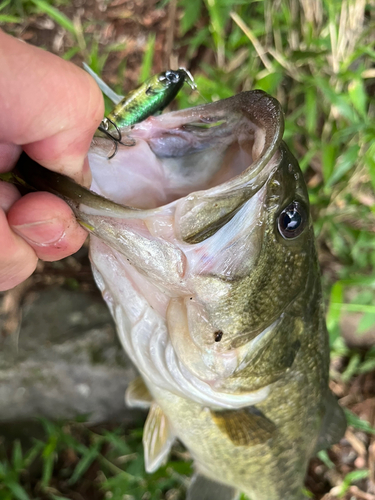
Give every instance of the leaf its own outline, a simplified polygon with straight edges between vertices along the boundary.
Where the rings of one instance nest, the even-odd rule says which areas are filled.
[[[334,464],[329,457],[327,451],[325,450],[320,450],[317,455],[320,460],[325,464],[328,469],[332,469],[336,466]]]
[[[355,414],[348,410],[349,409],[344,408],[344,410],[346,417],[348,425],[351,426],[355,429],[363,431],[371,434],[375,434],[375,430],[368,421],[361,419]]]
[[[375,276],[373,275],[365,276],[359,275],[357,276],[353,276],[353,277],[340,280],[340,283],[345,286],[366,286],[375,287]]]
[[[341,489],[339,494],[337,495],[340,497],[344,495],[348,489],[350,485],[354,482],[356,482],[366,478],[369,476],[369,470],[354,470],[346,475],[341,486]]]
[[[104,439],[113,446],[114,449],[119,452],[123,455],[127,455],[132,453],[131,449],[123,438],[115,433],[107,431],[104,431],[103,434]]]
[[[357,372],[358,369],[361,361],[360,356],[357,352],[351,356],[347,367],[341,376],[344,383],[345,382],[346,383],[350,381]]]
[[[151,76],[152,63],[154,55],[155,41],[156,38],[154,33],[151,33],[148,38],[145,52],[143,58],[142,65],[139,78],[139,82],[142,83],[146,80]]]
[[[332,304],[341,304],[343,301],[343,295],[344,289],[342,283],[338,280],[333,286],[331,290],[330,298],[330,302],[328,310],[326,319],[327,327],[329,331],[333,330],[338,323],[341,315],[341,308],[332,307]]]
[[[356,79],[349,83],[348,89],[348,93],[352,103],[354,107],[362,117],[362,118],[367,119],[367,105],[368,99],[363,82],[364,81],[360,79]]]
[[[322,143],[321,147],[322,151],[322,170],[323,176],[325,184],[331,176],[333,171],[337,153],[337,147],[333,144],[328,144]]]
[[[363,373],[367,373],[374,370],[375,368],[375,357],[370,357],[364,361],[360,366],[358,370],[358,373],[363,374]]]
[[[317,113],[318,109],[317,102],[317,95],[315,87],[309,87],[306,89],[305,104],[306,127],[308,134],[314,135],[316,131],[317,127]]]
[[[371,313],[375,314],[375,305],[370,305],[354,303],[340,303],[332,302],[329,307],[336,311],[340,310],[340,311],[344,310],[354,312],[358,312]]]
[[[308,50],[304,49],[306,50],[293,50],[290,55],[290,59],[295,62],[299,62],[302,61],[304,62],[310,59],[314,60],[318,57],[320,56],[324,56],[328,54],[328,50],[327,49],[317,50]]]
[[[302,488],[302,491],[303,495],[309,498],[315,498],[314,494],[309,490],[305,488]]]
[[[57,436],[52,434],[51,434],[48,442],[47,442],[45,447],[43,451],[43,457],[46,458],[51,457],[49,456],[53,455],[57,445]]]
[[[371,181],[373,189],[375,190],[375,143],[372,144],[371,143],[366,153],[364,158],[364,162],[367,167],[369,171]]]
[[[190,476],[192,475],[194,471],[193,467],[192,462],[180,461],[171,461],[167,463],[167,468],[171,468],[175,472],[180,475]]]
[[[45,1],[43,0],[30,0],[33,4],[37,6],[41,11],[49,16],[61,26],[75,36],[76,36],[76,30],[71,20],[67,16]]]
[[[24,489],[18,484],[14,482],[9,482],[5,484],[7,485],[7,487],[12,491],[15,500],[30,500],[29,496],[28,495]]]
[[[18,471],[22,470],[24,466],[23,461],[23,456],[22,451],[21,444],[19,440],[16,440],[13,445],[13,450],[12,463],[15,470]]]
[[[277,72],[272,72],[262,78],[257,80],[254,89],[259,89],[264,91],[272,95],[276,93],[277,89],[281,83],[283,76],[280,71],[275,71]]]
[[[10,4],[11,0],[4,0],[0,5],[0,11],[4,9],[4,8]]]
[[[55,458],[55,454],[50,454],[50,455],[43,457],[43,467],[41,484],[44,488],[48,486],[52,476]]]
[[[1,24],[6,23],[19,23],[23,20],[20,18],[15,16],[9,15],[7,15],[3,14],[5,15],[0,15],[0,22]]]
[[[81,459],[78,463],[71,477],[68,482],[69,485],[72,485],[77,482],[86,471],[97,456],[101,447],[101,443],[99,440],[95,445],[87,449],[87,450]]]
[[[305,172],[307,168],[308,168],[313,157],[316,155],[317,151],[316,147],[312,146],[313,147],[310,147],[305,155],[300,161],[300,167],[303,173],[304,172]]]
[[[184,36],[194,25],[199,18],[201,14],[202,6],[202,0],[186,0],[181,2],[184,10],[183,15],[181,19],[180,27],[181,35]]]
[[[316,83],[320,89],[323,95],[331,104],[331,105],[335,106],[339,113],[350,122],[354,122],[358,121],[358,117],[355,112],[353,106],[348,102],[348,98],[343,94],[336,93],[334,89],[330,86],[329,82],[321,78],[316,78]]]
[[[358,155],[360,146],[356,144],[354,144],[347,149],[338,159],[336,167],[327,182],[325,187],[330,187],[342,178],[354,165],[358,159]]]
[[[3,481],[8,471],[8,465],[9,464],[0,462],[0,481]]]
[[[368,330],[374,325],[375,325],[375,313],[374,313],[369,312],[364,314],[360,320],[360,322],[357,329],[357,334],[362,334]]]
[[[205,0],[206,7],[209,14],[210,22],[214,40],[217,46],[225,43],[224,33],[226,21],[228,18],[230,7],[228,8],[222,0]]]
[[[35,443],[33,447],[28,451],[26,453],[24,460],[24,467],[27,468],[30,466],[37,456],[42,450],[44,445],[45,444],[39,441]]]
[[[80,50],[81,49],[77,46],[76,46],[69,49],[63,54],[62,58],[65,60],[69,60],[77,54]]]

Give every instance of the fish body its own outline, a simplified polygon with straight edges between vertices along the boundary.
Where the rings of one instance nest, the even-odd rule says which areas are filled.
[[[302,489],[308,462],[315,452],[329,446],[341,437],[345,428],[344,415],[328,388],[329,348],[324,316],[320,277],[306,187],[298,164],[282,140],[283,118],[279,103],[262,91],[251,91],[218,102],[150,118],[134,126],[131,136],[136,143],[131,149],[121,145],[115,157],[108,161],[100,154],[108,139],[97,139],[90,152],[94,194],[51,172],[35,187],[52,190],[66,199],[83,225],[91,231],[90,252],[95,279],[114,317],[122,344],[143,377],[129,386],[126,398],[129,405],[150,408],[143,435],[147,471],[156,470],[165,460],[175,439],[181,439],[194,458],[196,472],[187,500],[234,500],[243,491],[253,500],[300,500],[304,498]]]

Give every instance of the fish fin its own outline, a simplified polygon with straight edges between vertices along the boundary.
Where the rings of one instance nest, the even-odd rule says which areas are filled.
[[[92,76],[101,90],[103,94],[107,96],[114,104],[118,104],[124,97],[115,93],[90,67],[84,62],[83,61],[83,66],[86,71],[87,72]]]
[[[239,497],[239,492],[232,487],[219,483],[199,474],[195,474],[190,483],[187,494],[186,500],[237,500]]]
[[[238,446],[250,446],[263,443],[272,438],[276,430],[275,424],[265,416],[256,408],[252,406],[237,410],[233,410],[211,411],[212,416],[214,421],[221,431],[226,434],[233,443]]]
[[[339,441],[345,433],[347,425],[346,417],[343,410],[331,392],[329,391],[326,399],[325,410],[320,433],[315,449],[315,453],[328,448]]]
[[[165,461],[168,455],[175,438],[172,434],[169,423],[164,413],[158,404],[153,403],[149,411],[144,428],[143,435],[143,442],[145,462],[145,468],[148,473],[151,473],[157,470]]]
[[[145,383],[141,377],[138,377],[132,381],[128,386],[125,393],[125,402],[128,407],[135,407],[148,409],[151,405],[153,400],[151,395]]]

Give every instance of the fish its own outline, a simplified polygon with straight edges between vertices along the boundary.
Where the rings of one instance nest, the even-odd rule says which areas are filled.
[[[119,145],[116,157],[103,159],[102,150],[108,148],[108,137],[97,138],[90,149],[89,160],[93,177],[91,191],[61,175],[44,169],[23,154],[16,171],[29,185],[58,194],[71,206],[78,220],[90,233],[90,256],[94,277],[115,321],[121,344],[141,375],[129,385],[125,398],[128,406],[148,409],[143,438],[146,471],[153,472],[165,463],[176,438],[186,446],[194,461],[195,473],[187,493],[187,500],[236,500],[242,492],[252,500],[303,500],[305,475],[310,458],[320,450],[326,449],[341,438],[346,428],[345,416],[329,388],[329,347],[319,269],[307,189],[298,163],[283,140],[284,120],[279,101],[257,89],[211,103],[147,118],[133,126],[130,134],[135,146]]]

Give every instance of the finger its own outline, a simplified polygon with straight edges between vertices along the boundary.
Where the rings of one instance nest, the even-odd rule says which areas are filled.
[[[85,157],[95,130],[103,117],[104,107],[101,92],[91,76],[76,66],[43,50],[20,41],[0,31],[0,97],[0,116],[5,117],[0,122],[0,136],[3,142],[25,145],[24,149],[32,158],[48,168],[68,175],[81,183],[84,179],[82,171]]]
[[[0,143],[0,172],[4,172],[9,171],[14,167],[22,151],[22,148],[13,144],[7,143]]]
[[[0,210],[0,232],[1,236],[0,255],[0,292],[14,287],[26,279],[34,272],[37,262],[37,257],[33,249],[20,237],[13,233],[9,227],[7,219],[4,211]]]
[[[19,192],[15,186],[11,184],[4,182],[0,181],[0,207],[6,214],[10,208],[21,196]]]
[[[49,193],[43,192],[29,193],[14,203],[10,209],[8,215],[8,221],[11,228],[15,233],[23,238],[33,249],[38,257],[46,261],[55,261],[70,255],[78,250],[82,245],[87,236],[87,232],[78,224],[73,213],[68,205],[62,200]]]

